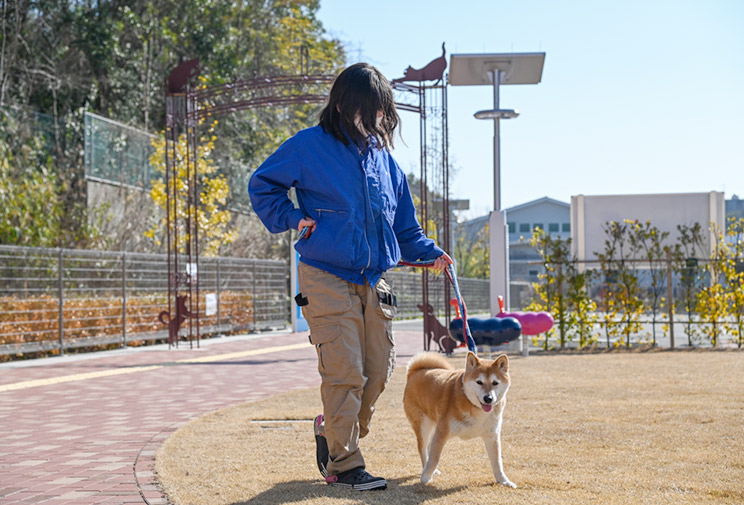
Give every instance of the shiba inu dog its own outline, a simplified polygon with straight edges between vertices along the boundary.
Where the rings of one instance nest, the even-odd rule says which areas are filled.
[[[429,483],[437,469],[444,445],[448,439],[456,436],[465,439],[479,437],[483,439],[491,463],[493,474],[498,483],[515,488],[515,484],[508,479],[503,470],[500,435],[507,391],[510,385],[508,357],[502,353],[496,360],[480,359],[473,353],[468,352],[465,370],[455,370],[443,356],[435,353],[423,353],[414,357],[409,364],[403,402],[406,415],[416,435],[422,466],[421,483]]]

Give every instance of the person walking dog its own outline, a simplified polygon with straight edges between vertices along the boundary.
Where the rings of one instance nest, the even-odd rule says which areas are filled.
[[[300,294],[297,298],[310,329],[310,339],[317,352],[323,413],[314,420],[317,465],[329,484],[362,491],[387,488],[386,479],[368,474],[358,441],[368,434],[375,404],[395,369],[395,355],[392,322],[397,307],[395,294],[382,275],[401,261],[434,260],[433,270],[442,271],[453,260],[422,232],[406,177],[390,151],[399,121],[390,84],[380,71],[367,63],[357,63],[343,70],[335,80],[317,126],[301,130],[279,147],[252,175],[248,187],[253,209],[270,232],[279,233],[290,229],[305,230],[295,246],[300,255],[298,274]],[[287,193],[294,187],[299,208],[294,206]]]

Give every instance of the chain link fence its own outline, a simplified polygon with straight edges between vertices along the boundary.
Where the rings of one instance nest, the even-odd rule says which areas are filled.
[[[149,158],[155,150],[152,144],[155,136],[143,131],[91,113],[86,112],[84,116],[85,168],[85,177],[90,180],[146,189],[151,188],[151,179],[160,176],[153,173]]]

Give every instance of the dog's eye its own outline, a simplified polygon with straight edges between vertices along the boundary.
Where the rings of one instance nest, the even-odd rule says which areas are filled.
[[[476,383],[479,385],[483,385],[483,382],[481,380],[477,380]]]
[[[492,384],[493,386],[497,386],[498,385],[498,381],[493,381]]]

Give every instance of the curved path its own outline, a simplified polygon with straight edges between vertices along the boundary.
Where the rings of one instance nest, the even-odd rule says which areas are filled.
[[[276,333],[203,340],[199,349],[189,349],[188,342],[175,349],[158,346],[0,364],[0,504],[147,504],[164,505],[169,503],[159,490],[153,474],[154,455],[157,448],[175,429],[192,419],[214,410],[291,390],[319,385],[315,353],[305,333]],[[395,333],[399,367],[423,347],[420,321],[398,323]]]

